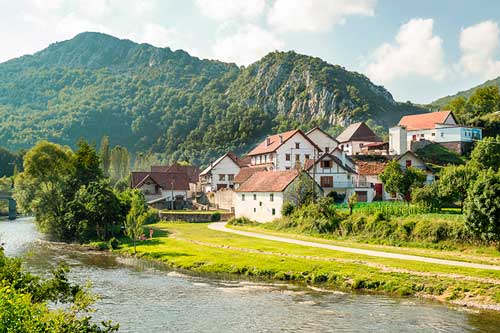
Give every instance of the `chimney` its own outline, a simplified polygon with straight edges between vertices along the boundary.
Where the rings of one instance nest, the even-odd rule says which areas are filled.
[[[268,147],[271,143],[271,138],[269,137],[268,136],[266,140],[266,144]]]
[[[283,142],[283,137],[280,133],[279,137],[279,141],[281,145]]]

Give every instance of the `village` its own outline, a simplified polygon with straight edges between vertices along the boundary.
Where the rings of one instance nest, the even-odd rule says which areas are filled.
[[[451,111],[438,111],[433,113],[403,116],[397,125],[389,129],[388,142],[382,139],[363,122],[351,124],[337,137],[333,137],[319,127],[313,128],[306,132],[297,129],[268,136],[252,150],[241,156],[229,151],[201,170],[197,166],[175,164],[167,166],[152,166],[149,172],[132,172],[131,188],[140,189],[150,206],[164,211],[201,210],[215,210],[223,212],[225,217],[244,217],[257,222],[268,222],[281,217],[283,204],[291,200],[293,185],[306,177],[318,197],[330,196],[338,203],[344,203],[355,194],[357,202],[393,201],[402,199],[398,194],[387,192],[379,176],[384,170],[389,161],[396,161],[403,169],[411,167],[425,171],[427,185],[436,179],[436,171],[414,152],[427,144],[438,144],[461,155],[470,152],[474,142],[482,139],[482,129],[460,125]]]

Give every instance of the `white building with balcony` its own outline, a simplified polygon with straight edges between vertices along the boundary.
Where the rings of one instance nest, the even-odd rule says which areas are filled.
[[[228,152],[213,162],[210,163],[208,167],[203,170],[200,174],[200,181],[202,189],[205,193],[212,192],[225,188],[234,188],[234,176],[239,173],[240,169],[237,156],[233,152]]]

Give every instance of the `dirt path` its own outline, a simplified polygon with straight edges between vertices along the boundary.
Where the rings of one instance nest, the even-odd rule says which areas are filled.
[[[465,262],[450,260],[433,258],[418,256],[370,250],[348,247],[332,245],[283,237],[253,232],[231,229],[226,227],[226,222],[217,222],[209,225],[208,228],[212,230],[236,234],[244,236],[257,238],[293,244],[312,247],[327,249],[331,250],[377,257],[415,261],[452,266],[491,270],[500,270],[500,266]]]

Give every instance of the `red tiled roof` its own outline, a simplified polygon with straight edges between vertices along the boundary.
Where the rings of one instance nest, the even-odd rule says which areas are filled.
[[[363,122],[359,122],[350,125],[337,137],[337,141],[341,143],[351,141],[356,141],[379,142],[383,141]]]
[[[383,172],[387,164],[386,160],[385,162],[377,161],[361,161],[357,160],[356,162],[357,170],[359,175],[378,175]]]
[[[452,112],[448,110],[449,111],[445,111],[433,112],[425,114],[411,115],[402,117],[398,125],[406,127],[407,130],[411,131],[416,130],[431,129],[435,128],[435,124],[439,124],[444,123],[450,114],[453,116]]]
[[[308,137],[302,131],[297,129],[298,130],[294,130],[282,133],[269,136],[249,153],[248,152],[247,156],[259,155],[261,154],[270,153],[276,151],[279,147],[296,134],[300,134],[301,135],[320,151],[322,150]],[[281,135],[282,140],[279,139]]]
[[[172,190],[189,191],[189,181],[188,177],[186,173],[175,173],[153,172],[132,172],[131,183],[132,188],[137,188],[141,186],[144,181],[148,178],[150,178],[156,183],[164,190]]]
[[[299,175],[299,171],[295,170],[287,170],[285,171],[263,171],[255,173],[236,190],[238,192],[280,192],[284,191],[293,180]]]
[[[190,183],[197,183],[199,179],[199,177],[200,171],[198,167],[190,165],[181,165],[177,163],[175,163],[171,165],[159,166],[151,166],[151,172],[175,173],[185,173],[188,177]]]
[[[252,167],[247,167],[241,168],[239,173],[234,177],[234,182],[240,184],[244,182],[250,178],[253,174],[259,172],[265,171],[268,169],[264,166],[250,166]]]

